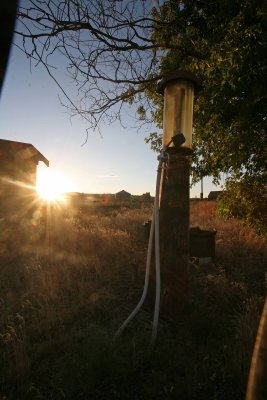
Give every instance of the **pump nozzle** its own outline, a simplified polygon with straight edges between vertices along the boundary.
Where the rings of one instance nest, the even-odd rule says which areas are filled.
[[[184,144],[186,140],[184,135],[182,134],[184,133],[179,133],[175,134],[172,138],[172,141],[175,147],[179,147],[183,144]]]

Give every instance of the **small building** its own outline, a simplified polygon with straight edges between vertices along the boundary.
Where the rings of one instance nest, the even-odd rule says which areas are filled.
[[[128,200],[132,198],[132,195],[128,192],[124,190],[121,191],[115,194],[115,198],[118,200]]]
[[[32,144],[8,140],[0,139],[0,198],[1,212],[7,213],[17,207],[21,208],[22,206],[26,207],[27,202],[30,203],[30,198],[28,197],[36,194],[36,178],[37,166],[40,160],[46,165],[49,166],[49,162]]]
[[[0,176],[1,180],[10,179],[23,182],[23,183],[32,185],[36,186],[36,172],[39,161],[41,161],[49,167],[49,161],[31,144],[20,142],[0,139]]]
[[[217,200],[219,196],[220,195],[224,192],[221,190],[218,191],[211,191],[208,196],[208,199],[211,200]]]

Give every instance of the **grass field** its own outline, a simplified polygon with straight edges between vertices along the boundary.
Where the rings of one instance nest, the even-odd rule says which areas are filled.
[[[251,355],[260,314],[266,292],[266,242],[250,229],[242,227],[236,220],[225,221],[216,217],[215,202],[192,202],[191,225],[216,229],[216,259],[207,265],[199,265],[196,259],[191,260],[189,269],[190,291],[186,308],[171,322],[161,318],[156,346],[153,351],[149,348],[152,316],[146,309],[141,311],[122,336],[115,340],[115,332],[137,303],[142,293],[147,243],[142,223],[151,217],[152,204],[144,203],[119,205],[99,204],[81,208],[50,209],[48,223],[42,215],[36,214],[32,220],[27,219],[8,225],[3,220],[0,240],[0,400],[116,399],[127,400],[157,399],[240,400],[244,398]]]

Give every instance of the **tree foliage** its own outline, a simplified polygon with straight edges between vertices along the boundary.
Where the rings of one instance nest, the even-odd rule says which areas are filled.
[[[228,175],[226,187],[228,191],[221,200],[224,210],[228,210],[227,217],[236,217],[255,227],[262,234],[266,223],[266,214],[264,210],[266,191],[267,144],[266,125],[267,98],[265,88],[267,84],[267,2],[260,0],[219,0],[215,2],[190,0],[181,2],[171,0],[163,4],[160,19],[170,22],[171,29],[167,33],[169,40],[185,44],[196,49],[197,56],[170,49],[161,59],[161,74],[173,69],[187,69],[195,73],[202,82],[202,89],[195,102],[194,123],[193,183],[210,174],[217,182],[222,172]],[[155,148],[157,138],[154,132],[150,137],[151,143]],[[159,106],[156,122],[160,123],[161,111]]]
[[[266,152],[267,146],[266,123],[267,98],[265,89],[267,82],[267,65],[266,61],[267,39],[267,11],[266,2],[259,0],[234,0],[230,2],[225,0],[217,0],[216,2],[191,0],[182,2],[172,1],[165,2],[161,10],[161,19],[170,24],[170,28],[167,33],[169,41],[180,44],[184,49],[194,47],[198,56],[193,57],[190,53],[169,49],[161,60],[161,74],[173,69],[187,69],[195,73],[202,82],[202,89],[198,96],[195,106],[194,121],[194,171],[196,179],[209,174],[217,178],[222,171],[231,175],[242,174],[254,176],[261,175],[266,171]],[[160,113],[155,120],[160,121]]]
[[[235,218],[239,219],[246,225],[252,226],[260,235],[267,235],[267,189],[258,180],[247,176],[240,180],[228,180],[226,185],[227,191],[223,192],[219,199],[218,208],[219,214],[226,219]]]

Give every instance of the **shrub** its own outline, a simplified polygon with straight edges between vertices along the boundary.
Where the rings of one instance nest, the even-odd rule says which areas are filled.
[[[237,181],[229,180],[226,185],[226,190],[220,197],[218,203],[218,209],[219,215],[227,219],[232,218],[236,218],[242,221],[246,225],[253,227],[259,234],[266,235],[267,233],[267,200],[266,185],[260,180],[250,177],[246,177]]]

